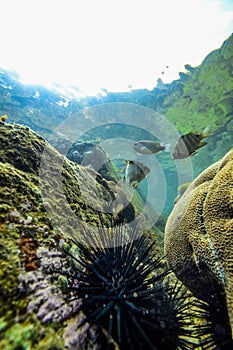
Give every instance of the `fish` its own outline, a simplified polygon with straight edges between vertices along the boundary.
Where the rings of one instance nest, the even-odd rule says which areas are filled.
[[[0,122],[5,122],[7,119],[8,118],[7,115],[4,115],[0,117]]]
[[[135,188],[136,188],[143,179],[150,173],[150,169],[145,165],[143,163],[132,160],[125,160],[126,164],[125,175],[125,182]]]
[[[182,196],[190,184],[190,182],[185,183],[181,184],[178,188],[178,194],[174,201],[174,203],[175,205]]]
[[[173,149],[173,150],[172,154],[174,159],[182,159],[190,156],[196,154],[197,150],[207,144],[207,142],[203,141],[202,140],[214,134],[209,132],[210,128],[208,125],[200,134],[199,134],[193,131],[190,132],[181,136],[176,143]]]
[[[123,211],[124,207],[123,203],[119,203],[116,208],[113,208],[113,216],[114,220],[116,219],[119,214]]]
[[[135,143],[134,142],[133,149],[136,150],[138,153],[143,154],[156,154],[162,151],[170,152],[170,144],[164,144],[157,141],[150,141],[142,140],[144,141],[139,141]]]

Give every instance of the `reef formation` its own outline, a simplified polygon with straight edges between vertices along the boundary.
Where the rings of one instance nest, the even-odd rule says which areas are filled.
[[[178,200],[174,208],[167,221],[165,231],[165,254],[169,265],[176,275],[193,293],[197,297],[211,304],[216,310],[226,307],[226,325],[222,327],[221,332],[227,332],[227,322],[233,331],[233,239],[233,151],[231,149],[222,159],[215,163],[204,171],[191,183],[182,196]]]
[[[132,228],[128,225],[140,211],[136,203],[128,201],[124,211],[115,213],[112,206],[108,211],[103,205],[106,201],[117,205],[127,199],[126,194],[116,182],[106,180],[93,170],[75,163],[60,154],[42,138],[27,127],[2,123],[0,125],[0,163],[0,180],[1,190],[0,215],[0,348],[8,350],[25,349],[47,350],[106,349],[134,349],[138,344],[138,349],[192,349],[199,346],[206,349],[219,343],[219,337],[215,342],[215,327],[219,328],[219,315],[211,315],[209,304],[198,300],[183,286],[167,268],[165,260],[161,258],[160,250],[153,231],[146,230],[142,232],[139,221]],[[72,211],[79,220],[77,222],[69,215]],[[60,184],[58,174],[61,163],[62,168]],[[136,346],[134,337],[137,332]],[[113,246],[109,245],[109,238]]]

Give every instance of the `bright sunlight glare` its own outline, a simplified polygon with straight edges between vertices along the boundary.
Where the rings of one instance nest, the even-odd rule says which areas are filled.
[[[24,0],[9,0],[1,3],[1,51],[0,68],[16,70],[25,82],[36,84],[42,84],[48,87],[58,84],[64,87],[76,86],[82,93],[89,95],[95,94],[102,89],[110,91],[126,91],[131,88],[135,89],[142,88],[153,89],[159,77],[166,83],[179,78],[178,72],[185,70],[183,65],[188,64],[195,66],[199,65],[208,53],[221,46],[224,40],[231,34],[233,25],[233,6],[231,0],[163,0],[159,1],[149,0],[142,1],[138,0],[42,0],[38,1]]]

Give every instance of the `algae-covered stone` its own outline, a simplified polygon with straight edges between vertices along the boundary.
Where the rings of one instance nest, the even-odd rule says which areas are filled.
[[[27,127],[0,123],[0,257],[0,348],[8,350],[19,349],[92,349],[99,348],[95,328],[84,325],[78,328],[83,318],[80,308],[80,299],[70,301],[67,297],[68,283],[65,272],[69,269],[68,263],[69,257],[65,250],[66,245],[72,247],[72,236],[78,240],[83,232],[83,225],[87,224],[93,228],[104,225],[109,226],[115,222],[128,221],[134,218],[135,212],[134,207],[126,198],[125,194],[116,183],[105,180],[93,170],[75,164],[60,154],[42,138],[33,132]],[[112,209],[107,210],[101,203],[113,203],[117,206],[121,201],[126,201],[126,207],[115,215]],[[65,211],[68,206],[74,216],[78,218],[76,224],[67,216]],[[58,169],[53,168],[53,164],[60,164],[62,169],[60,184],[57,177]],[[64,193],[59,192],[61,186]]]
[[[169,120],[181,133],[186,133],[193,129],[201,131],[204,126],[210,125],[213,132],[224,126],[232,118],[233,106],[232,102],[233,100],[233,35],[231,35],[223,44],[220,48],[213,51],[208,55],[199,66],[194,69],[190,69],[186,64],[187,74],[186,81],[178,80],[172,83],[173,87],[170,92],[163,100],[158,109],[159,113],[165,113]]]

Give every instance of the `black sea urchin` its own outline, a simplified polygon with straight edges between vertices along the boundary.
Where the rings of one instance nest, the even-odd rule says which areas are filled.
[[[121,227],[108,229],[100,228],[97,235],[86,231],[86,245],[76,242],[79,252],[78,257],[72,256],[75,261],[72,275],[79,281],[79,285],[71,288],[73,295],[78,298],[82,298],[82,310],[86,316],[85,322],[98,325],[107,332],[112,339],[118,344],[120,349],[192,349],[191,333],[189,329],[190,317],[189,309],[190,305],[189,299],[181,287],[176,286],[170,287],[168,277],[169,271],[165,269],[163,261],[156,257],[155,244],[149,241],[148,236],[144,234],[138,237],[135,230],[129,234]],[[98,248],[92,244],[98,240]]]
[[[202,337],[201,348],[204,350],[212,349],[217,350],[227,350],[233,348],[233,344],[230,324],[228,316],[225,294],[223,289],[219,284],[215,294],[210,295],[209,299],[206,303],[202,303],[202,314],[207,322],[199,328],[199,333]]]

